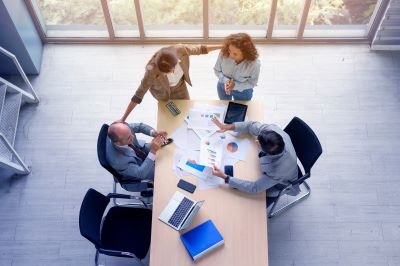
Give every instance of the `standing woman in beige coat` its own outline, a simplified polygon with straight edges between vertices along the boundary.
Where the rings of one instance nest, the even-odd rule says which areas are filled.
[[[164,47],[155,53],[146,65],[145,74],[140,84],[132,98],[124,114],[119,121],[124,122],[137,104],[140,104],[144,96],[149,89],[155,99],[162,101],[167,101],[171,99],[190,99],[189,93],[186,84],[187,83],[192,86],[189,74],[189,67],[190,63],[189,56],[194,55],[206,54],[211,51],[221,49],[223,45],[187,45],[179,44],[174,46]]]

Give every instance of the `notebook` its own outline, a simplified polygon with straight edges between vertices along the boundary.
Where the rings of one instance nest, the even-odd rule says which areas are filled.
[[[183,243],[189,254],[192,258],[195,261],[207,253],[222,245],[224,243],[224,239],[211,220],[208,220],[185,233],[180,236],[181,240]]]

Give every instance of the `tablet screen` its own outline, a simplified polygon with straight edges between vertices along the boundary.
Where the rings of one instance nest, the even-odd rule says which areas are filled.
[[[245,120],[245,118],[248,106],[246,105],[241,104],[233,102],[229,102],[225,118],[224,123],[227,124],[231,124],[235,122],[241,122]]]

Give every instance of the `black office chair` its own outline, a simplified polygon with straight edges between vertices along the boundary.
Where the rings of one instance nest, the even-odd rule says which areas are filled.
[[[96,266],[98,265],[99,254],[103,254],[111,256],[135,258],[141,261],[147,254],[150,246],[151,236],[151,230],[152,210],[144,208],[133,208],[117,206],[111,207],[103,219],[103,216],[111,198],[126,198],[130,196],[115,193],[111,193],[106,196],[91,188],[87,192],[83,200],[80,211],[79,220],[80,234],[94,244],[96,249],[95,262]]]
[[[122,188],[130,192],[140,192],[141,197],[136,198],[144,203],[143,198],[151,198],[153,195],[153,184],[151,181],[143,180],[138,180],[136,181],[131,179],[127,179],[110,166],[106,158],[106,146],[107,134],[109,126],[107,124],[103,124],[100,130],[97,143],[97,149],[98,159],[103,168],[105,168],[108,172],[112,174],[113,178],[113,193],[117,193],[117,183],[119,183]],[[114,204],[116,204],[116,200],[114,198]]]
[[[268,218],[273,217],[306,198],[310,195],[311,189],[305,180],[311,176],[311,169],[319,157],[322,153],[322,147],[316,135],[313,131],[304,121],[297,117],[294,117],[286,127],[284,130],[290,137],[296,152],[298,158],[302,165],[304,170],[304,175],[298,165],[298,179],[292,182],[288,185],[282,188],[277,197],[272,203],[273,205],[268,213]],[[303,184],[306,189],[306,193],[299,198],[285,205],[278,210],[274,212],[274,210],[281,196],[283,195],[295,185],[300,185]]]

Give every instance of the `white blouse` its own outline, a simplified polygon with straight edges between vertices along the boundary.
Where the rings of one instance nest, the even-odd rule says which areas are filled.
[[[179,83],[183,76],[183,71],[179,63],[175,66],[175,67],[174,71],[172,73],[168,73],[167,76],[169,83],[170,87],[174,87],[175,86]]]

